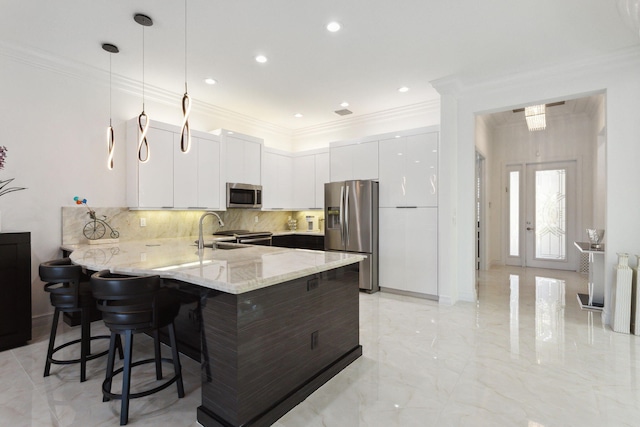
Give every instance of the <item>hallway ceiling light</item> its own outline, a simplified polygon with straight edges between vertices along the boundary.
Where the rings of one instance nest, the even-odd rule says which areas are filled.
[[[266,63],[268,59],[267,58],[267,57],[263,55],[259,55],[255,57],[255,60],[259,63]]]
[[[327,24],[326,29],[330,32],[336,32],[340,30],[341,29],[341,25],[337,22],[334,21]]]
[[[540,104],[542,105],[537,105],[525,107],[525,116],[527,124],[529,131],[533,131],[544,130],[546,127],[545,104]]]

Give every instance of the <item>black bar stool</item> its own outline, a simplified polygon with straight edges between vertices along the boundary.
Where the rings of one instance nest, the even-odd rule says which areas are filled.
[[[129,399],[147,396],[164,389],[176,382],[179,399],[184,397],[184,391],[181,368],[175,334],[174,320],[180,310],[180,302],[171,296],[168,289],[160,287],[160,276],[148,276],[136,277],[113,274],[105,270],[91,275],[91,288],[106,326],[111,330],[111,339],[105,380],[102,385],[103,401],[121,399],[120,426],[128,423]],[[174,368],[174,376],[156,387],[131,394],[131,368],[142,364],[155,363],[157,381],[162,379],[162,362],[172,363]],[[151,332],[154,337],[154,358],[132,362],[133,334]],[[172,359],[161,358],[158,330],[166,325],[168,329],[172,354]],[[115,350],[117,346],[117,338],[124,333],[124,366],[114,371]],[[113,377],[123,372],[122,394],[111,393],[111,387]]]
[[[51,303],[55,308],[50,335],[44,373],[45,377],[50,375],[51,364],[58,364],[62,365],[80,363],[81,367],[81,382],[86,381],[86,361],[106,355],[109,351],[105,351],[95,354],[91,354],[91,340],[100,339],[109,339],[110,337],[106,335],[90,337],[90,311],[95,305],[95,300],[91,293],[89,282],[81,282],[82,270],[81,266],[73,264],[68,257],[41,263],[39,267],[39,275],[42,281],[47,282],[43,289],[50,294]],[[55,348],[56,333],[61,312],[77,312],[81,312],[81,338],[67,342]],[[71,345],[79,343],[81,352],[79,359],[59,360],[53,357],[56,352]]]

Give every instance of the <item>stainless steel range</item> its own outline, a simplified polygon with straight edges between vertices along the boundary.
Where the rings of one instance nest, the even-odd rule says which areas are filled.
[[[214,235],[223,236],[230,236],[235,238],[237,243],[259,245],[272,245],[272,233],[267,231],[255,232],[247,230],[219,230],[214,233]]]

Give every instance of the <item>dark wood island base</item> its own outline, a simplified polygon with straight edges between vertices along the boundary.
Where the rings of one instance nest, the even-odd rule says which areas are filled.
[[[359,343],[359,297],[358,276],[346,266],[240,294],[231,294],[213,290],[203,290],[200,302],[202,313],[202,404],[198,409],[197,421],[205,426],[269,426],[352,362],[362,355],[362,348]]]

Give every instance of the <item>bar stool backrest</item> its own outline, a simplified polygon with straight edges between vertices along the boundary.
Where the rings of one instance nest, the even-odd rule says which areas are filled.
[[[51,302],[53,306],[61,308],[77,308],[79,305],[79,285],[83,267],[73,264],[69,258],[62,258],[41,263],[39,267],[39,275],[42,281],[46,282],[44,290],[50,293]]]
[[[159,310],[160,276],[130,276],[114,274],[105,270],[91,275],[91,289],[106,326],[113,331],[123,331],[128,329],[133,331],[140,332],[153,329],[159,326],[158,310]]]

